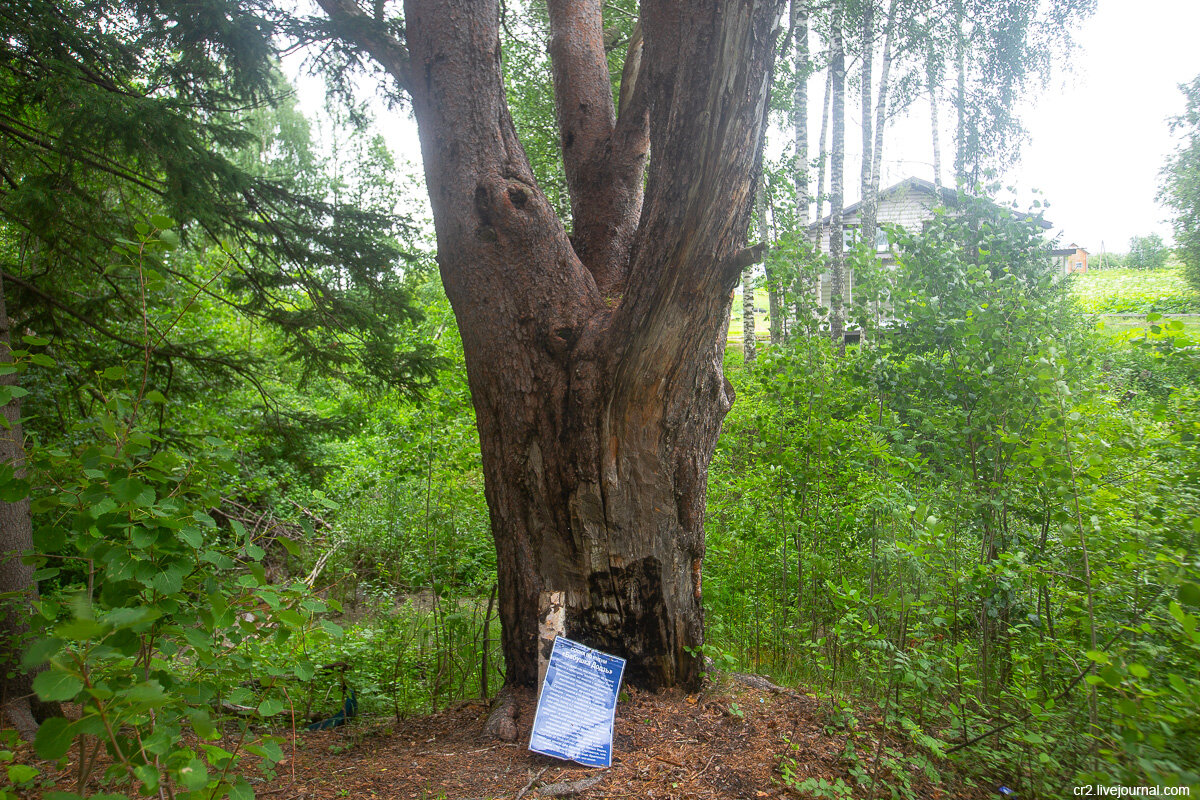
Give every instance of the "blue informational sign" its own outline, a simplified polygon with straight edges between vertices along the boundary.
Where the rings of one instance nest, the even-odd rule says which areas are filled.
[[[536,752],[594,767],[608,767],[611,763],[614,717],[625,660],[596,650],[560,636],[555,639],[538,703],[529,748]]]

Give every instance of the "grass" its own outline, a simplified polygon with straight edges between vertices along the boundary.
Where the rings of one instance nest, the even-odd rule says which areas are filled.
[[[1188,286],[1177,266],[1158,270],[1134,270],[1130,269],[1094,270],[1071,278],[1071,289],[1081,310],[1093,314],[1145,314],[1150,313],[1200,315],[1200,291]]]
[[[755,322],[755,338],[759,341],[765,341],[769,339],[768,294],[766,288],[756,288],[754,292]],[[735,289],[728,333],[728,342],[740,344],[743,340],[744,331],[743,310],[743,294],[740,287]]]

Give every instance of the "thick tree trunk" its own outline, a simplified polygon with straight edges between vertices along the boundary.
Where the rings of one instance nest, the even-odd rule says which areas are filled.
[[[411,91],[434,215],[442,277],[459,323],[482,448],[485,484],[497,554],[507,682],[529,685],[537,678],[537,601],[541,591],[565,592],[567,635],[629,659],[626,677],[639,686],[697,685],[701,667],[697,649],[703,641],[701,578],[706,472],[732,393],[720,369],[732,289],[757,252],[742,249],[750,216],[779,2],[644,2],[644,45],[632,100],[613,121],[597,4],[550,2],[554,68],[566,170],[575,218],[574,244],[536,184],[513,128],[501,86],[497,7],[494,3],[406,0],[407,63],[397,76]],[[646,153],[653,152],[640,203]]]
[[[840,0],[834,4],[831,27],[832,45],[831,73],[832,87],[832,135],[830,181],[830,217],[829,252],[831,264],[830,275],[830,334],[834,343],[839,349],[844,347],[846,275],[843,242],[843,214],[845,139],[845,63],[842,32],[842,6]]]
[[[32,567],[22,562],[21,554],[32,549],[32,528],[29,497],[14,502],[0,501],[0,594],[6,598],[0,608],[0,673],[3,687],[0,702],[9,721],[25,739],[32,740],[37,728],[32,706],[32,677],[21,667],[21,655],[29,629],[31,606],[38,596]],[[14,479],[23,479],[25,474],[25,458],[20,399],[15,396],[0,410],[7,424],[0,430],[0,468],[12,468]],[[11,323],[7,314],[2,277],[0,279],[0,364],[11,362]],[[18,387],[18,375],[14,372],[0,376],[0,387]]]

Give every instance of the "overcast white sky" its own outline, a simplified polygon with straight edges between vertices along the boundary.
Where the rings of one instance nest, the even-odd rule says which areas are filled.
[[[1200,75],[1200,0],[1099,0],[1097,12],[1078,29],[1070,69],[1055,73],[1043,94],[1028,98],[1020,115],[1030,136],[1017,162],[999,180],[1015,189],[1018,202],[1028,208],[1036,198],[1049,205],[1046,215],[1063,244],[1075,242],[1092,252],[1126,252],[1130,237],[1154,232],[1171,241],[1170,213],[1155,202],[1160,170],[1174,147],[1168,120],[1184,111],[1184,98],[1177,86]],[[881,183],[886,186],[912,175],[931,180],[933,176],[928,103],[920,101],[887,132]],[[847,146],[848,201],[857,200],[857,178],[860,167],[856,101],[848,102]],[[952,108],[942,108],[943,179],[952,180]],[[817,75],[810,84],[810,94],[819,103],[825,80]],[[820,125],[818,115],[809,126]]]
[[[1160,169],[1175,146],[1167,121],[1184,110],[1184,98],[1177,85],[1200,75],[1200,0],[1099,0],[1097,11],[1078,34],[1075,72],[1053,83],[1034,108],[1024,114],[1031,137],[1020,163],[1008,177],[1022,190],[1040,189],[1051,208],[1046,212],[1065,242],[1074,241],[1095,253],[1104,245],[1108,251],[1126,251],[1130,236],[1157,232],[1170,242],[1169,212],[1155,203]]]
[[[1046,214],[1064,243],[1075,242],[1093,252],[1127,250],[1130,236],[1157,232],[1170,242],[1169,213],[1155,203],[1159,171],[1174,146],[1168,127],[1169,118],[1184,111],[1184,99],[1177,85],[1200,75],[1200,0],[1099,0],[1097,11],[1077,32],[1072,72],[1056,74],[1043,95],[1031,99],[1022,116],[1030,135],[1019,162],[1001,179],[1018,190],[1017,199],[1027,207],[1037,191],[1050,208]],[[882,181],[885,186],[911,175],[932,179],[927,104],[919,102],[889,135],[885,147]],[[379,110],[378,125],[401,159],[420,163],[414,123],[404,113]],[[317,82],[301,80],[302,107],[314,118],[324,98]],[[856,185],[860,158],[854,150],[858,128],[847,130],[847,184]],[[948,175],[953,159],[948,128],[943,135],[944,171]],[[823,76],[813,77],[809,94],[819,105],[824,83]],[[810,149],[815,150],[819,118],[813,118]],[[854,114],[856,102],[847,102],[848,114]],[[942,110],[943,120],[949,126],[949,109]]]

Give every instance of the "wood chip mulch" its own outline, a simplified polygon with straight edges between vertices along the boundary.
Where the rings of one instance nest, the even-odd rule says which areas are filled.
[[[463,703],[433,715],[386,722],[359,719],[333,731],[286,733],[285,760],[277,765],[275,778],[255,781],[255,795],[266,800],[337,800],[341,798],[401,800],[524,800],[559,797],[599,800],[603,798],[667,798],[683,800],[747,800],[812,797],[785,785],[780,765],[788,757],[798,779],[844,780],[856,798],[867,798],[867,789],[855,785],[841,756],[849,733],[828,724],[826,702],[746,676],[724,677],[697,694],[629,692],[617,708],[612,767],[594,770],[527,751],[534,706],[532,693],[521,696],[517,743],[499,743],[482,732],[489,708],[482,702]],[[912,796],[934,800],[983,800],[994,795],[948,774],[936,785],[915,771],[906,776]],[[874,796],[890,798],[897,778],[881,769]],[[878,729],[869,722],[859,730],[860,749],[877,741]],[[885,744],[904,752],[914,750],[911,744],[889,736]],[[74,768],[67,762],[61,774],[66,786]]]

